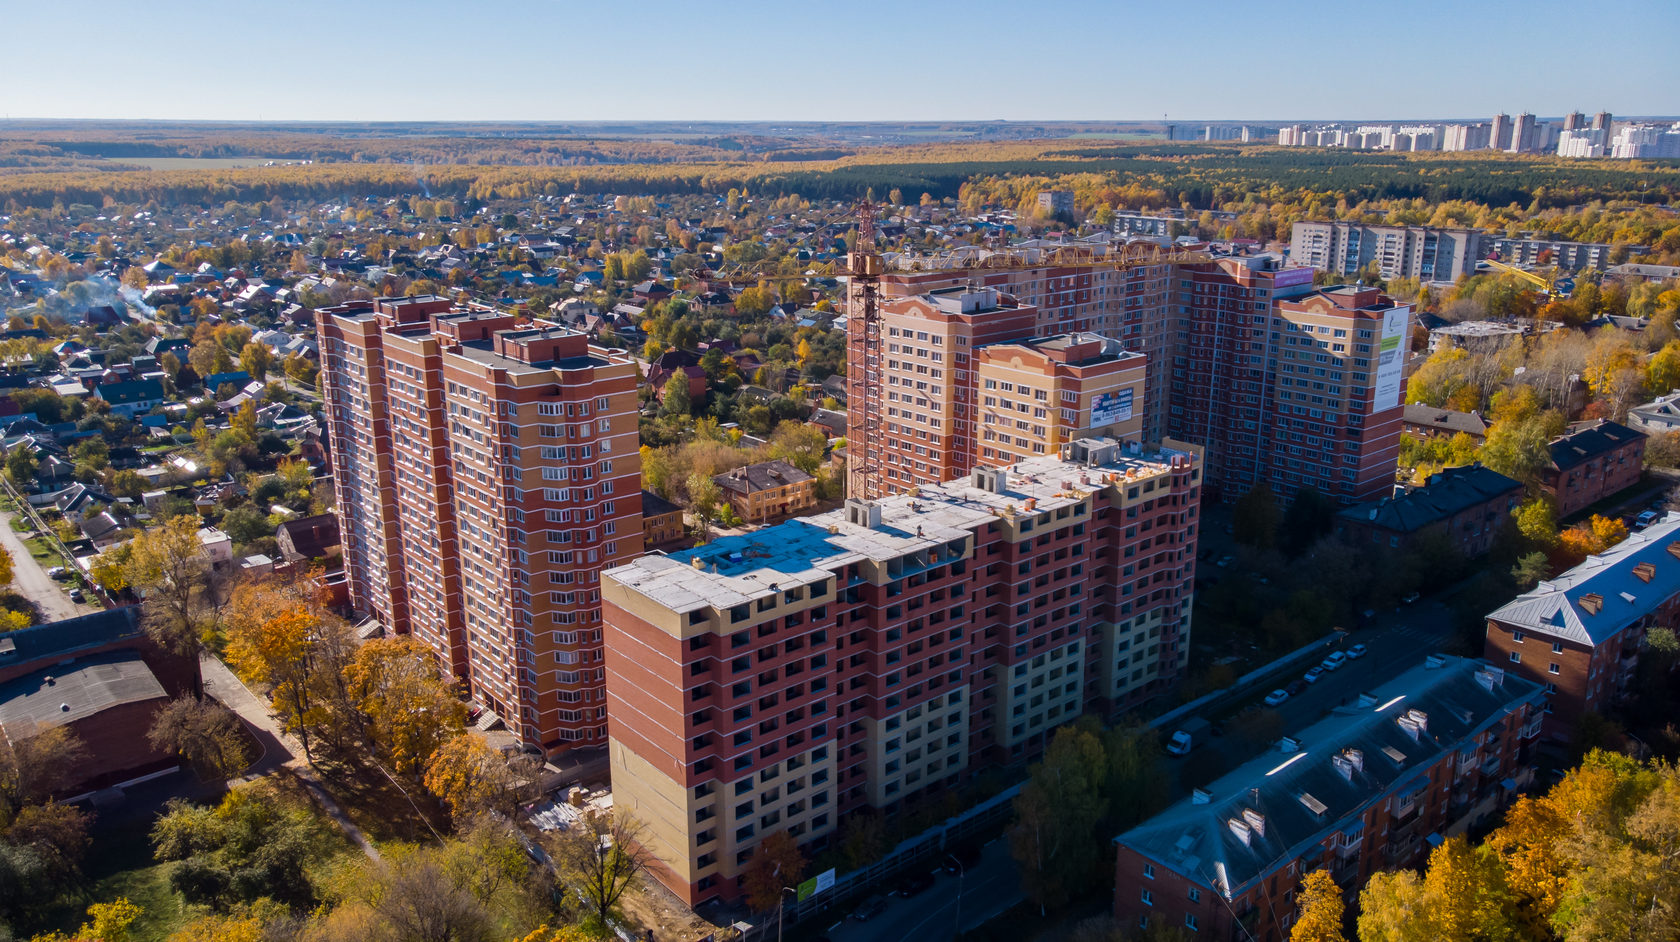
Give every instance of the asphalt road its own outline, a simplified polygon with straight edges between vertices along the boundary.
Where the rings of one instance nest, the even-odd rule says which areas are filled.
[[[40,610],[43,622],[51,622],[75,617],[97,611],[97,606],[81,605],[71,602],[64,588],[48,576],[44,568],[36,561],[11,525],[13,514],[0,514],[0,542],[11,555],[14,569],[12,587],[17,593],[34,602]]]
[[[846,918],[823,933],[834,942],[930,942],[952,938],[957,923],[959,888],[961,893],[960,915],[963,931],[972,931],[1023,900],[1017,871],[1005,840],[999,839],[985,846],[980,860],[961,877],[941,872],[932,888],[907,899],[891,895],[884,910],[869,920],[862,922]],[[940,864],[930,861],[926,865],[931,869]]]

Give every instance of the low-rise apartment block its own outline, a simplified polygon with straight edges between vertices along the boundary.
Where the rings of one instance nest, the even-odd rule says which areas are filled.
[[[815,477],[784,461],[772,460],[742,467],[717,475],[713,479],[730,503],[736,514],[746,523],[758,525],[779,521],[816,506]]]
[[[1490,662],[1544,686],[1547,701],[1545,731],[1548,740],[1567,741],[1584,712],[1601,712],[1626,692],[1650,627],[1673,626],[1680,611],[1680,514],[1670,513],[1666,518],[1555,578],[1545,581],[1488,615],[1484,657]]]
[[[1530,781],[1543,699],[1539,685],[1478,660],[1433,656],[1280,742],[1279,749],[1250,762],[1116,838],[1115,917],[1127,925],[1181,927],[1207,939],[1282,941],[1299,915],[1295,892],[1309,871],[1325,868],[1344,891],[1358,891],[1374,873],[1421,864],[1434,844],[1484,822]]]
[[[1643,433],[1608,420],[1580,425],[1550,443],[1550,463],[1541,469],[1541,486],[1555,499],[1558,518],[1568,517],[1638,482],[1643,474],[1643,456],[1647,439]]]
[[[760,840],[780,830],[818,849],[830,841],[843,815],[871,807],[891,811],[960,783],[974,769],[1027,761],[1041,753],[1054,728],[1088,711],[1112,716],[1173,691],[1186,663],[1201,472],[1196,450],[1173,443],[1150,449],[1109,440],[1080,440],[1063,446],[1060,457],[1040,457],[877,501],[849,500],[844,510],[803,518],[675,554],[646,556],[603,574],[614,803],[646,822],[658,878],[687,903],[739,897],[741,874]]]
[[[1429,477],[1427,483],[1395,495],[1346,508],[1336,516],[1336,532],[1355,542],[1396,549],[1407,548],[1424,535],[1439,535],[1467,559],[1485,555],[1523,496],[1524,485],[1478,464],[1445,469]]]
[[[1450,229],[1419,226],[1385,226],[1348,222],[1295,222],[1291,228],[1291,262],[1343,275],[1352,275],[1374,264],[1383,278],[1414,278],[1424,281],[1449,282],[1474,271],[1476,261],[1483,256],[1476,254],[1480,232],[1472,229]]]

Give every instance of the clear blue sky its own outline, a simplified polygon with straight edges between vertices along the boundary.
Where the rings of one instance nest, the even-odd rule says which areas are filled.
[[[1680,0],[1386,0],[1149,0],[712,0],[547,0],[331,0],[83,0],[77,3],[9,2],[3,44],[8,78],[0,90],[0,114],[23,117],[267,120],[938,120],[1397,118],[1609,110],[1617,114],[1680,114],[1680,59],[1672,42],[1680,23]]]

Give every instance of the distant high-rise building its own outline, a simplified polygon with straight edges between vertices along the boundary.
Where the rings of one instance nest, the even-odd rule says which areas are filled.
[[[1488,149],[1491,145],[1491,126],[1485,123],[1448,125],[1443,129],[1442,151],[1455,152],[1481,150]]]
[[[1501,113],[1493,117],[1490,127],[1488,149],[1505,150],[1509,149],[1512,138],[1512,123],[1509,115]]]
[[[482,306],[457,307],[445,298],[419,297],[355,302],[317,310],[324,402],[333,441],[332,462],[351,603],[393,633],[411,633],[434,649],[442,666],[522,742],[551,752],[607,742],[602,664],[598,572],[642,553],[635,361],[622,351],[595,347],[581,334],[543,323],[520,327],[513,316]]]
[[[1573,112],[1566,116],[1563,125],[1563,130],[1567,132],[1584,128],[1586,125],[1586,116],[1580,112]]]
[[[1535,151],[1537,130],[1536,119],[1533,114],[1525,112],[1518,116],[1512,128],[1510,141],[1505,149],[1512,153],[1531,153]]]
[[[1347,222],[1294,222],[1291,231],[1291,261],[1349,277],[1374,264],[1382,278],[1414,278],[1424,282],[1454,282],[1465,275],[1475,273],[1477,231],[1469,229],[1446,229],[1417,226],[1381,226]]]
[[[1608,132],[1612,130],[1612,114],[1609,112],[1599,112],[1593,117],[1592,129]]]

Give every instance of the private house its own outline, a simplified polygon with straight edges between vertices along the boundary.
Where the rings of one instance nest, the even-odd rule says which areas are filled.
[[[130,418],[149,412],[166,401],[166,393],[161,382],[155,379],[138,379],[125,381],[101,383],[94,391],[93,396],[109,403],[113,413]]]
[[[1477,412],[1462,412],[1414,403],[1405,405],[1402,418],[1402,432],[1421,439],[1440,437],[1450,438],[1461,432],[1469,435],[1479,443],[1486,438],[1489,425]]]
[[[816,505],[815,478],[784,461],[774,460],[746,466],[714,477],[715,481],[725,493],[740,518],[750,524],[766,524],[779,521]]]

